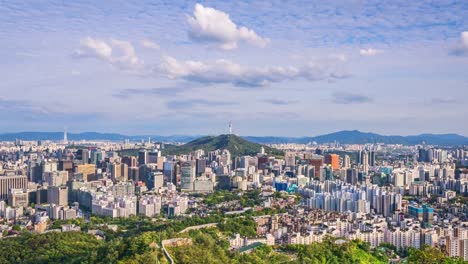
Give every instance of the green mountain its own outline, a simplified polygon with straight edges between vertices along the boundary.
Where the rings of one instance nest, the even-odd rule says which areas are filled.
[[[189,142],[183,145],[178,146],[172,145],[166,145],[163,154],[168,155],[175,155],[186,154],[193,151],[201,149],[205,151],[212,151],[220,149],[228,149],[233,157],[247,155],[255,155],[260,152],[262,146],[264,147],[265,153],[276,156],[282,156],[285,154],[281,151],[261,144],[251,142],[244,139],[238,136],[234,135],[230,135],[224,134],[225,135],[213,136],[208,136],[199,138]]]

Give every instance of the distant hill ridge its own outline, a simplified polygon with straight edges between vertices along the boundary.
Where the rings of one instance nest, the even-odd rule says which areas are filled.
[[[356,130],[348,130],[312,137],[298,137],[250,136],[243,136],[242,138],[255,143],[266,144],[296,143],[305,144],[310,142],[327,143],[336,141],[343,144],[358,144],[373,143],[402,144],[411,145],[425,143],[433,145],[468,145],[468,137],[463,136],[456,134],[423,134],[411,136],[387,136],[374,133],[363,132]],[[154,140],[166,142],[188,142],[200,138],[210,138],[208,137],[191,136],[181,135],[169,136],[147,135],[131,136],[113,133],[83,132],[85,133],[68,133],[68,140],[102,140],[119,141],[127,139],[134,140],[148,140],[148,136]],[[0,141],[14,141],[15,139],[30,140],[59,140],[63,139],[63,132],[21,132],[17,133],[10,133],[0,134]]]

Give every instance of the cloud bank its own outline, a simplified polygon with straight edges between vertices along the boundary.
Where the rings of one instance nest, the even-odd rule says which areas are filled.
[[[80,41],[80,48],[75,51],[75,55],[79,57],[93,57],[100,60],[104,61],[120,69],[126,70],[137,69],[143,67],[143,61],[139,58],[137,56],[134,48],[130,42],[116,39],[111,39],[107,41],[90,37],[86,37]]]
[[[265,86],[271,83],[276,83],[288,80],[294,80],[303,79],[311,81],[343,79],[349,76],[348,74],[331,64],[324,63],[310,62],[303,66],[277,66],[255,67],[245,67],[224,59],[219,59],[211,62],[193,61],[181,61],[169,56],[165,56],[157,69],[158,72],[165,74],[168,78],[175,79],[183,79],[196,82],[205,83],[229,83],[235,86],[246,87],[254,87]]]
[[[230,18],[228,14],[213,8],[205,7],[200,4],[196,4],[193,12],[193,16],[188,17],[189,31],[189,35],[192,40],[217,44],[222,49],[229,50],[237,48],[239,42],[244,41],[248,43],[263,48],[271,41],[267,38],[262,38],[253,30],[242,26],[238,27]]]

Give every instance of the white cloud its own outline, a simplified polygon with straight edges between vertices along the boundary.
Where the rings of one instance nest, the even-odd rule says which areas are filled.
[[[382,50],[370,48],[366,49],[360,49],[359,53],[361,54],[359,55],[366,56],[373,56],[383,53],[384,51]]]
[[[76,52],[80,55],[92,55],[102,59],[109,60],[111,57],[112,53],[112,49],[110,45],[104,41],[98,39],[94,39],[90,37],[86,37],[88,38],[83,39],[80,41],[81,49]]]
[[[207,62],[192,60],[178,60],[171,56],[163,55],[157,67],[145,65],[141,59],[137,57],[135,50],[130,42],[120,40],[112,39],[108,41],[87,37],[81,41],[81,47],[75,53],[81,57],[93,57],[105,61],[114,66],[122,70],[137,73],[143,75],[154,74],[172,79],[181,79],[201,83],[224,83],[236,86],[252,87],[263,86],[288,80],[297,80],[299,79],[313,81],[324,80],[331,81],[344,78],[350,76],[341,68],[346,61],[346,57],[342,54],[331,54],[323,60],[306,61],[307,63],[297,66],[275,66],[253,67],[240,65],[225,59],[219,59]]]
[[[460,42],[453,50],[452,48],[451,54],[457,56],[461,56],[468,55],[468,31],[465,31],[460,33]]]
[[[252,87],[259,86],[264,86],[270,83],[275,83],[290,80],[304,79],[312,81],[325,80],[334,80],[348,77],[348,75],[334,68],[333,65],[329,65],[324,63],[312,62],[300,67],[292,66],[245,67],[227,60],[221,59],[206,63],[199,61],[179,61],[173,57],[167,56],[162,58],[162,62],[156,71],[172,79],[182,79],[204,83],[230,83],[236,86],[248,86]]]
[[[193,39],[200,41],[218,43],[220,48],[227,50],[237,48],[238,42],[240,41],[244,41],[256,46],[264,48],[269,43],[270,39],[260,37],[256,32],[243,26],[239,27],[230,19],[229,15],[221,11],[211,8],[205,7],[200,4],[196,4],[193,14],[193,17],[188,17],[189,31],[189,36]]]
[[[468,31],[464,31],[466,32],[462,32],[461,35],[462,42],[464,46],[468,48]]]
[[[80,40],[80,48],[74,52],[75,54],[81,57],[94,57],[105,61],[116,67],[127,70],[140,68],[143,64],[143,61],[138,58],[136,54],[135,50],[131,43],[126,41],[114,39],[110,39],[109,41],[88,37]]]
[[[143,40],[141,43],[142,46],[146,48],[151,49],[159,50],[160,48],[160,46],[156,43],[152,41],[148,40]]]

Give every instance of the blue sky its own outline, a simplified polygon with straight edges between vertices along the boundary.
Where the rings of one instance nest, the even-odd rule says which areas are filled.
[[[466,100],[468,96],[468,1],[166,1],[0,1],[0,71],[3,77],[0,86],[1,132],[28,131],[57,131],[66,126],[72,132],[88,131],[115,132],[129,134],[214,134],[226,132],[229,120],[233,121],[235,132],[242,135],[310,136],[345,129],[357,129],[385,134],[456,133],[468,135]]]

